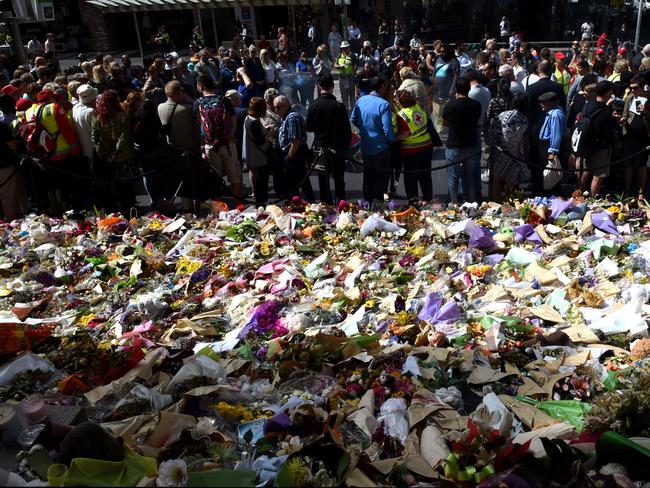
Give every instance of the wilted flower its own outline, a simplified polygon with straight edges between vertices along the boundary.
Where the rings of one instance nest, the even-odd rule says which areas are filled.
[[[175,459],[173,460],[165,461],[160,464],[159,469],[158,476],[156,480],[156,486],[161,487],[179,487],[186,486],[188,477],[187,474],[187,466],[185,461],[181,459]]]

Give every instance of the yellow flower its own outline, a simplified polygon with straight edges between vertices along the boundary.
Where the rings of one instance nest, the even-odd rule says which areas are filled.
[[[201,261],[188,259],[184,256],[177,261],[176,267],[176,275],[184,274],[188,274],[190,275],[196,271],[201,267],[202,263]]]
[[[156,219],[155,219],[151,221],[149,225],[150,229],[155,230],[159,230],[165,227],[165,226],[163,223]]]
[[[375,301],[373,300],[369,300],[365,302],[365,306],[367,309],[371,309],[375,307]]]
[[[89,322],[95,318],[95,315],[93,314],[88,314],[81,317],[80,318],[78,322],[79,325],[86,326]]]

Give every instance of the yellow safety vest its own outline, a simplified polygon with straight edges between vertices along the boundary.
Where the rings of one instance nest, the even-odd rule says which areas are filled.
[[[351,76],[354,72],[354,66],[353,62],[352,57],[341,53],[336,63],[340,66],[339,73],[340,76]]]
[[[408,124],[410,134],[408,138],[402,142],[402,149],[414,149],[427,146],[431,144],[431,138],[427,129],[427,113],[417,104],[413,105],[413,106],[400,110],[399,114]]]
[[[557,67],[554,74],[557,81],[563,88],[565,95],[567,95],[569,91],[570,87],[570,81],[571,75],[568,70],[560,71]]]

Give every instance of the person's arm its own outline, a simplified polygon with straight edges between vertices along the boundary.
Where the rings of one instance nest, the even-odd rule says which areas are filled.
[[[433,64],[433,58],[431,54],[432,53],[427,53],[427,55],[425,59],[425,63],[430,72],[435,73],[435,67]],[[434,75],[432,78],[433,78],[436,76]]]
[[[252,80],[249,76],[245,70],[240,68],[238,71],[240,74],[244,83],[245,87],[249,90],[253,88],[254,84]]]
[[[350,116],[350,120],[357,128],[361,128],[360,118],[359,113],[358,106],[356,103],[355,105]]]
[[[261,122],[256,120],[251,123],[250,127],[251,135],[253,142],[258,149],[265,151],[268,147],[268,141],[265,136],[263,128]]]
[[[554,113],[549,120],[550,124],[550,136],[548,154],[549,152],[549,158],[552,154],[557,156],[560,152],[563,133],[563,118],[558,113]]]
[[[388,103],[382,108],[381,117],[381,121],[384,134],[389,143],[396,141],[395,135],[393,131],[392,117],[392,113],[390,107]]]
[[[401,141],[406,140],[410,135],[410,131],[408,125],[404,119],[399,115],[398,115],[396,119],[397,119],[398,130],[396,138]]]

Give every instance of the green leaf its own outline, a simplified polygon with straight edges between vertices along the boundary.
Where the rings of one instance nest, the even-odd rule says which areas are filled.
[[[339,461],[337,467],[336,476],[337,474],[337,479],[340,483],[342,480],[342,478],[350,462],[350,457],[346,454],[339,459]]]
[[[606,391],[613,391],[618,389],[622,386],[618,379],[616,372],[612,371],[608,371],[607,377],[603,383],[603,385]]]
[[[229,487],[238,488],[255,487],[256,475],[254,471],[250,470],[234,470],[222,469],[224,470],[204,471],[197,471],[189,473],[187,487]]]

